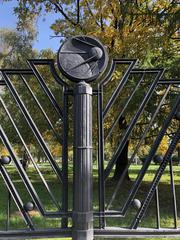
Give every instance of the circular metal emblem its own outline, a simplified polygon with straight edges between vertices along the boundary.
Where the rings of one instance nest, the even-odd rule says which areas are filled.
[[[60,48],[58,52],[58,65],[61,72],[69,79],[76,82],[82,81],[90,82],[96,79],[103,73],[107,66],[108,60],[108,56],[106,50],[102,44],[96,39],[91,37],[85,36],[74,36],[76,37],[69,38]]]

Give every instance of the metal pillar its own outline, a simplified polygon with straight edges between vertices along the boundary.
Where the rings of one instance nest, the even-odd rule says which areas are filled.
[[[74,128],[74,174],[73,178],[74,184],[74,190],[73,198],[74,196],[73,213],[73,240],[93,240],[93,226],[92,191],[92,89],[90,85],[83,81],[76,84],[74,91],[74,107],[75,105],[74,120],[75,123]]]

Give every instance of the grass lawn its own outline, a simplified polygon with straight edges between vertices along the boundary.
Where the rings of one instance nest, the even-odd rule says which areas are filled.
[[[159,197],[160,207],[161,227],[168,227],[173,228],[174,224],[173,220],[172,193],[170,185],[170,179],[169,168],[168,166],[162,177],[161,182],[159,185]],[[129,172],[131,182],[124,182],[109,210],[121,210],[136,177],[142,166],[140,165],[132,165]],[[50,198],[47,192],[42,184],[38,175],[31,165],[28,169],[27,173],[34,187],[35,188],[46,211],[56,211],[56,207]],[[48,184],[59,203],[61,202],[61,185],[49,166],[48,164],[41,164],[40,169]],[[6,226],[6,217],[7,199],[8,195],[7,190],[0,175],[0,230],[5,230]],[[44,218],[36,211],[32,211],[31,216],[34,224],[38,229],[60,227],[60,219]],[[107,218],[107,226],[129,227],[137,211],[132,205],[127,212],[126,216],[122,218]],[[142,184],[137,193],[135,198],[137,198],[142,202],[147,193],[151,182],[158,167],[157,165],[152,165],[146,174]],[[7,170],[11,177],[24,203],[25,203],[31,200],[30,196],[27,192],[20,178],[16,172],[13,166],[8,166]],[[153,199],[145,216],[140,225],[142,227],[156,227],[156,207],[155,200]],[[21,229],[26,227],[24,222],[15,205],[12,200],[11,207],[10,229]],[[176,189],[176,193],[178,213],[178,227],[180,227],[180,166],[173,166],[174,174],[174,178]],[[93,171],[94,179],[94,195],[93,199],[94,211],[98,210],[98,191],[97,170],[95,166]],[[106,183],[105,190],[106,188],[106,204],[109,202],[113,193],[116,183],[109,178]],[[72,168],[69,169],[69,210],[72,210]],[[93,225],[98,227],[98,222],[96,218]],[[71,226],[71,220],[69,220],[69,226]],[[51,238],[56,240],[60,238]],[[151,240],[156,238],[147,238]],[[161,240],[166,238],[157,238]]]

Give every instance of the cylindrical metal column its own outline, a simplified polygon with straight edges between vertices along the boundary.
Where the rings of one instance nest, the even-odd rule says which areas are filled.
[[[75,105],[74,122],[75,122],[74,129],[74,173],[73,179],[74,183],[73,190],[74,188],[73,221],[73,240],[93,240],[93,226],[92,191],[92,89],[90,85],[83,81],[77,84],[74,90],[74,107]]]

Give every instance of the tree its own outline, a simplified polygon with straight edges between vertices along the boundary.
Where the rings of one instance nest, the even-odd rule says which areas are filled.
[[[26,33],[19,31],[7,29],[1,29],[0,32],[1,41],[0,52],[0,56],[1,68],[11,68],[13,69],[20,68],[24,69],[28,68],[27,61],[28,58],[54,58],[54,53],[50,50],[44,50],[38,54],[37,50],[33,50],[33,44],[32,33],[29,38]],[[31,148],[36,150],[38,155],[42,156],[42,152],[31,130],[17,105],[13,99],[8,89],[5,87],[1,93],[1,97],[5,103],[7,108],[11,115],[27,145],[36,145],[36,148]],[[38,127],[44,138],[48,143],[48,138],[45,136],[52,135],[43,116],[37,107],[32,97],[20,78],[16,76],[11,76],[11,80],[15,87],[20,97],[23,101],[25,105]],[[49,101],[44,101],[44,94],[42,90],[39,86],[38,80],[31,76],[26,79],[30,87],[50,118],[55,128],[59,128],[58,120],[57,115],[53,112]],[[11,142],[17,150],[18,155],[22,156],[22,144],[4,109],[1,104],[0,119],[1,123]],[[56,84],[52,85],[52,77],[50,73],[47,68],[43,66],[40,70],[46,80],[48,85],[53,86],[52,90],[59,100],[60,96],[60,92]],[[56,141],[57,144],[57,138]]]
[[[107,47],[111,57],[139,58],[140,62],[139,67],[152,67],[156,66],[160,67],[164,66],[168,68],[168,73],[165,75],[169,78],[174,77],[178,77],[177,69],[180,61],[177,52],[179,42],[175,40],[178,29],[178,21],[180,13],[178,4],[176,0],[138,0],[134,1],[114,0],[110,1],[104,0],[81,0],[79,14],[77,14],[79,8],[76,4],[76,0],[65,0],[61,1],[55,0],[40,0],[36,1],[26,0],[19,0],[19,6],[14,10],[19,19],[18,28],[23,29],[27,26],[28,18],[36,19],[39,15],[45,12],[59,12],[59,17],[51,27],[57,35],[65,37],[81,34],[94,36],[101,40]],[[137,105],[144,93],[144,89],[136,94],[136,101],[131,104],[129,111],[126,115],[128,121],[133,114]],[[149,104],[150,110],[146,110],[142,120],[140,118],[140,123],[146,122],[151,116],[154,106]],[[111,114],[108,116],[106,126],[114,119],[114,113],[118,113],[119,106],[117,102],[114,107]],[[108,88],[106,98],[108,99],[114,86],[122,75],[118,73],[120,77],[114,78],[113,85]],[[158,93],[152,102],[157,105]],[[137,131],[139,134],[143,129],[141,124]],[[154,128],[152,132],[157,134],[159,123],[158,127]],[[132,78],[131,84],[136,84]],[[60,40],[64,41],[64,37]]]
[[[117,159],[116,164],[115,170],[113,178],[115,180],[119,180],[119,179],[128,165],[128,157],[129,143],[129,139],[125,144],[120,154]],[[119,128],[123,130],[125,130],[127,127],[127,123],[125,117],[121,117],[119,120]],[[127,180],[129,180],[130,179],[127,171],[125,178]]]
[[[54,31],[56,35],[60,34],[62,36],[66,37],[78,34],[93,35],[100,39],[108,48],[111,55],[119,57],[125,56],[129,58],[134,57],[139,58],[144,65],[153,65],[159,62],[159,58],[157,62],[157,57],[163,55],[165,49],[167,49],[172,42],[176,44],[174,40],[175,35],[178,29],[178,21],[180,13],[178,5],[176,0],[158,0],[154,1],[150,0],[138,0],[134,1],[114,0],[110,1],[106,0],[80,0],[80,12],[77,16],[77,11],[78,7],[75,0],[65,0],[61,1],[55,0],[40,0],[36,1],[26,0],[19,0],[19,6],[15,8],[15,12],[18,16],[19,20],[18,28],[23,28],[27,23],[28,18],[34,19],[44,12],[59,12],[59,17],[51,27]]]
[[[17,68],[20,66],[22,68],[27,66],[26,62],[27,58],[32,58],[36,56],[37,56],[37,51],[33,49],[33,40],[31,35],[31,37],[23,32],[15,30],[7,29],[0,29],[0,40],[1,38],[0,45],[0,60],[1,68]]]

